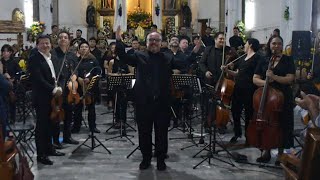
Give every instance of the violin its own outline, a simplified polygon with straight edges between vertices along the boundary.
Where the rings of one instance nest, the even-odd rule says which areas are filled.
[[[55,122],[60,122],[64,120],[64,109],[62,107],[63,102],[63,98],[61,94],[60,96],[54,96],[51,101],[51,107],[52,109],[50,115],[50,119]]]
[[[279,123],[280,121],[280,117],[279,115],[283,107],[284,101],[284,96],[282,92],[271,87],[269,87],[269,77],[266,77],[265,81],[265,85],[256,90],[253,96],[253,102],[254,112],[252,120],[249,123],[247,130],[247,139],[249,144],[253,146],[258,148],[267,150],[281,146],[282,134]],[[268,70],[270,70],[273,62],[278,57],[274,56],[269,60]]]
[[[76,79],[76,77],[77,76],[73,75],[67,85],[68,89],[69,89],[69,93],[67,97],[67,100],[68,104],[79,104],[80,100],[80,96],[77,90],[78,88],[78,83]]]

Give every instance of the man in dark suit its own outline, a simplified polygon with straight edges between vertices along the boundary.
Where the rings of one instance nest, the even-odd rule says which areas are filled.
[[[39,36],[36,42],[38,50],[30,59],[29,69],[31,74],[30,78],[32,82],[32,91],[33,103],[35,107],[36,111],[37,119],[35,133],[35,137],[37,152],[37,162],[47,165],[52,165],[53,163],[48,157],[49,155],[56,156],[62,156],[65,154],[55,150],[52,145],[51,140],[51,126],[50,113],[52,110],[50,103],[52,98],[55,96],[62,96],[62,87],[55,87],[55,80],[57,77],[54,66],[52,62],[50,53],[51,47],[50,36]]]
[[[121,40],[120,27],[118,27],[116,34],[117,43],[116,44],[116,50],[121,62],[131,65],[136,67],[136,80],[134,88],[134,94],[136,106],[136,118],[138,126],[139,136],[139,145],[142,153],[143,159],[139,167],[141,170],[149,168],[151,164],[152,152],[152,127],[154,124],[155,134],[155,152],[157,155],[157,169],[161,171],[166,169],[165,159],[168,146],[168,125],[170,121],[170,100],[171,96],[170,89],[170,81],[172,73],[173,56],[167,54],[161,53],[160,49],[162,37],[159,33],[155,32],[148,34],[147,39],[147,52],[138,51],[130,55],[125,53],[124,45]]]

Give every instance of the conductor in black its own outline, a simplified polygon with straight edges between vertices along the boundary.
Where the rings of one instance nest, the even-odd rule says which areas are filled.
[[[136,106],[136,119],[138,127],[140,149],[142,153],[143,159],[139,166],[140,170],[149,168],[151,164],[152,152],[152,129],[154,123],[155,135],[155,152],[157,155],[157,169],[161,171],[166,170],[165,158],[168,145],[168,127],[170,120],[170,111],[169,111],[171,95],[170,90],[170,82],[172,74],[172,70],[173,56],[160,52],[160,49],[162,37],[159,33],[155,32],[149,33],[146,40],[147,48],[146,52],[138,51],[130,55],[125,53],[124,45],[121,40],[121,30],[119,26],[116,33],[116,50],[120,59],[120,62],[128,64],[136,67],[136,79],[134,87],[134,95]]]

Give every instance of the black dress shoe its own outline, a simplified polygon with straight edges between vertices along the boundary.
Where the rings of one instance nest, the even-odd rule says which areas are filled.
[[[165,160],[157,160],[157,168],[159,171],[163,171],[166,170],[166,166],[167,167],[164,161]]]
[[[230,139],[231,140],[228,142],[233,144],[237,142],[237,139],[241,137],[242,136],[234,136]]]
[[[144,170],[149,168],[151,165],[151,161],[149,160],[144,160],[140,163],[139,168],[140,170]]]
[[[271,159],[271,155],[263,155],[255,160],[257,161],[255,162],[264,163],[268,163]]]
[[[65,153],[64,153],[57,151],[53,150],[55,151],[50,152],[49,155],[50,156],[65,156]]]
[[[79,144],[79,142],[70,137],[71,138],[67,138],[63,140],[63,143],[70,144]]]
[[[95,127],[92,131],[95,133],[101,133],[99,132],[101,131],[96,128]]]
[[[56,149],[63,149],[63,147],[61,143],[59,142],[55,142],[51,145]]]
[[[53,161],[52,161],[46,156],[38,156],[37,158],[37,162],[45,165],[53,165]]]
[[[72,128],[71,131],[71,133],[79,133],[80,132],[80,128]]]

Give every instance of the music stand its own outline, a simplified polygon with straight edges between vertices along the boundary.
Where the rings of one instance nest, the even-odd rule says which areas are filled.
[[[109,83],[108,84],[108,91],[114,91],[116,92],[115,105],[114,114],[119,112],[120,117],[124,112],[123,111],[122,105],[123,107],[125,100],[126,102],[126,91],[132,88],[132,81],[135,77],[136,76],[129,74],[130,75],[125,75],[119,74],[121,75],[116,75],[108,76]],[[135,137],[132,135],[127,135],[126,132],[126,125],[135,131],[137,131],[135,129],[126,122],[125,123],[126,115],[123,115],[125,116],[120,118],[119,122],[114,123],[111,127],[110,127],[105,131],[107,132],[118,124],[120,124],[120,135],[111,138],[107,138],[106,141],[109,140],[117,138],[121,138],[125,137],[128,141],[130,141],[132,145],[134,145],[133,141],[128,137]],[[117,105],[119,102],[123,104],[118,107],[120,107],[118,110]]]
[[[179,75],[173,75],[172,77],[172,81],[175,89],[182,89],[187,88],[191,90],[191,94],[193,94],[197,92],[201,93],[201,87],[200,82],[196,75],[190,75],[183,74]],[[182,137],[174,138],[169,138],[170,140],[177,139],[191,139],[194,144],[193,137],[194,139],[192,132],[193,130],[191,122],[191,118],[188,118],[189,122],[188,122],[186,118],[186,114],[187,110],[185,106],[187,102],[186,100],[182,100],[182,125],[183,128],[182,129],[176,128],[179,130],[183,132],[183,134],[186,130],[186,126],[188,129],[188,136],[186,137],[180,138]],[[170,132],[171,130],[176,127],[174,127],[169,130]],[[199,138],[201,137],[197,137],[195,138]]]
[[[234,158],[234,156],[227,150],[225,146],[224,146],[216,140],[217,127],[215,123],[216,113],[216,108],[219,106],[223,108],[226,108],[223,103],[218,99],[216,99],[213,95],[213,98],[209,100],[209,104],[208,105],[212,107],[211,110],[210,119],[211,117],[211,122],[209,134],[209,142],[206,146],[193,156],[194,157],[195,157],[203,151],[206,150],[208,151],[207,155],[203,156],[204,159],[201,161],[196,165],[192,168],[194,169],[196,168],[205,161],[208,160],[209,165],[211,165],[211,159],[215,159],[221,162],[223,162],[232,166],[236,166],[231,162],[228,162],[218,157],[217,158],[218,152],[216,149],[216,146],[219,146],[224,151],[231,157]],[[212,131],[212,127],[213,129],[213,134]]]
[[[94,133],[93,129],[90,129],[90,133],[85,141],[78,146],[77,148],[72,151],[72,154],[76,152],[81,146],[85,146],[89,148],[93,151],[96,148],[100,146],[101,146],[110,154],[111,154],[110,150],[104,145],[103,144],[94,134]],[[85,144],[90,138],[91,140],[91,146],[90,146],[86,144]],[[93,87],[97,85],[96,83],[98,80],[91,86]],[[95,141],[99,142],[98,143],[98,145],[96,145]],[[98,76],[97,79],[100,79],[100,76]]]

